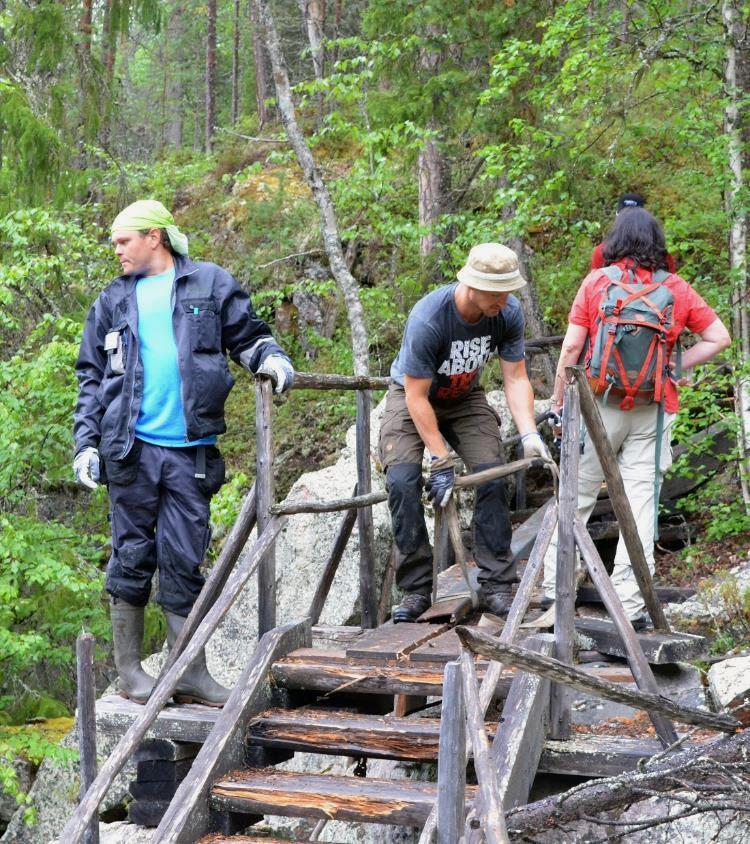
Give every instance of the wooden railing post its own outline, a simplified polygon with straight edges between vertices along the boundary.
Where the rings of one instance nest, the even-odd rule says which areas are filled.
[[[363,629],[376,627],[377,621],[377,600],[375,590],[374,535],[372,512],[371,505],[359,509],[357,514],[359,538],[360,570],[359,574],[361,614],[361,625]],[[368,495],[372,490],[370,449],[371,392],[367,390],[357,390],[356,442],[357,486],[358,495]]]
[[[463,694],[460,662],[448,662],[445,667],[444,677],[438,760],[437,837],[437,844],[454,844],[462,837],[465,821],[465,796],[467,756],[466,747],[466,714]]]
[[[578,504],[578,475],[580,451],[580,409],[578,388],[575,383],[567,382],[564,389],[563,424],[560,465],[558,536],[556,571],[555,629],[555,657],[565,664],[572,664],[575,633],[574,625],[576,580],[574,525]],[[551,688],[550,707],[550,737],[562,741],[570,736],[570,698],[568,690],[563,685],[555,684]]]
[[[270,508],[274,501],[272,410],[272,381],[263,375],[256,379],[256,484],[257,506],[257,531],[259,538],[271,518]],[[258,571],[258,637],[276,627],[276,587],[275,564],[275,544],[272,544],[262,558]]]
[[[96,697],[94,673],[95,639],[91,633],[83,633],[78,636],[76,643],[77,669],[77,713],[80,761],[80,800],[97,777],[96,730],[95,701]],[[83,844],[100,844],[98,815],[94,814],[89,822],[83,836]]]

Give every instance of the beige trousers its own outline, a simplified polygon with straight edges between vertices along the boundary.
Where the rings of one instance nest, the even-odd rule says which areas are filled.
[[[653,574],[654,568],[653,539],[654,533],[654,488],[656,435],[658,406],[654,404],[634,408],[630,411],[621,411],[615,403],[605,405],[599,400],[598,405],[607,434],[617,457],[627,497],[630,503],[649,567]],[[584,450],[580,458],[578,482],[578,514],[585,524],[592,513],[604,476],[596,451],[589,437],[584,431]],[[619,537],[611,579],[629,618],[634,618],[643,612],[645,607],[622,537]],[[546,597],[555,599],[557,536],[556,530],[544,561],[544,592]],[[670,444],[670,433],[675,414],[665,413],[660,463],[661,476],[670,467],[672,460]]]

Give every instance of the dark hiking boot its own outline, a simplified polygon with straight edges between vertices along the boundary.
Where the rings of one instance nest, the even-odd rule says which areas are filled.
[[[633,627],[636,632],[651,632],[654,628],[650,617],[645,613],[643,613],[638,616],[630,620]]]
[[[146,703],[155,685],[155,679],[144,671],[141,664],[140,657],[144,628],[144,616],[145,608],[131,605],[119,599],[112,599],[110,603],[110,613],[113,635],[114,658],[119,680],[119,695],[140,704]]]
[[[393,610],[393,624],[410,622],[414,622],[430,607],[431,602],[429,597],[418,593],[406,593],[402,599],[400,604]]]
[[[541,609],[546,611],[548,609],[554,604],[554,599],[545,596],[540,600],[540,605]]]
[[[196,703],[218,708],[223,707],[229,696],[230,690],[215,681],[208,672],[205,656],[205,649],[201,649],[198,654],[181,677],[173,694],[174,701],[179,704],[190,703]],[[185,622],[185,618],[165,610],[165,615],[167,623],[167,637],[169,648],[173,646]]]
[[[504,589],[497,589],[493,591],[486,591],[483,589],[481,594],[484,607],[493,614],[502,617],[506,617],[512,605],[513,595],[510,588]]]

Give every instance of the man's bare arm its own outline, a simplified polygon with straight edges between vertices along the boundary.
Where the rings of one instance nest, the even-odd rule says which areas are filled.
[[[500,361],[504,384],[504,389],[509,409],[518,431],[521,436],[529,433],[536,432],[533,389],[528,377],[524,360],[513,362],[505,361],[501,357]]]

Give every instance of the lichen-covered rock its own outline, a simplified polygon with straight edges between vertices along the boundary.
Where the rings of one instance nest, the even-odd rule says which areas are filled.
[[[709,687],[712,697],[718,708],[728,710],[733,714],[746,726],[750,725],[750,657],[734,657],[715,664],[709,669],[708,676]]]

